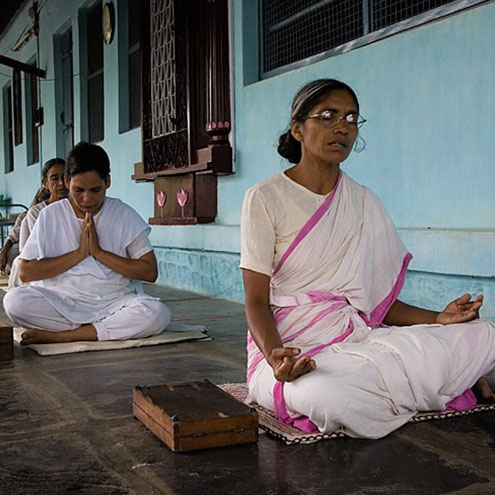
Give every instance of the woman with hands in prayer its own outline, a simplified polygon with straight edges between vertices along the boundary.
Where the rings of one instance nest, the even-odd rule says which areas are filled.
[[[100,146],[81,142],[68,155],[64,179],[70,192],[69,198],[55,203],[42,210],[33,230],[20,256],[19,270],[21,280],[31,284],[13,289],[4,297],[4,309],[11,320],[17,325],[29,328],[22,335],[22,344],[94,340],[118,340],[147,337],[162,332],[170,321],[170,310],[157,299],[143,293],[141,281],[155,282],[157,275],[157,262],[148,238],[150,228],[132,208],[118,199],[107,197],[106,192],[110,185],[110,164],[107,154]]]

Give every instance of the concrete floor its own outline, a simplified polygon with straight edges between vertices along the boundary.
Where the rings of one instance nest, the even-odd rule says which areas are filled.
[[[148,291],[161,297],[171,309],[175,320],[208,324],[213,341],[184,343],[129,350],[94,352],[42,358],[29,350],[16,346],[14,361],[0,363],[0,495],[43,494],[86,494],[90,495],[131,494],[250,494],[432,494],[495,494],[495,412],[454,419],[406,426],[384,439],[375,441],[339,439],[303,446],[288,446],[262,433],[257,444],[177,454],[173,453],[132,416],[132,391],[134,386],[207,378],[216,383],[245,380],[245,324],[242,305],[149,285]]]

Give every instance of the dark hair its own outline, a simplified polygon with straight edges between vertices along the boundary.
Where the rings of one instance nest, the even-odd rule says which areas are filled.
[[[293,99],[291,111],[291,122],[297,122],[301,123],[306,120],[310,111],[316,105],[325,99],[332,91],[339,90],[347,91],[355,101],[359,113],[359,103],[355,92],[346,84],[340,81],[333,79],[320,79],[309,82],[300,89]],[[290,129],[279,137],[278,152],[281,156],[285,158],[291,163],[298,163],[301,159],[302,154],[300,142],[295,139]]]
[[[106,180],[110,173],[110,163],[108,155],[103,148],[95,144],[84,142],[80,142],[69,152],[66,164],[66,175],[71,178],[75,175],[91,171],[97,172],[102,179]]]
[[[56,164],[60,164],[65,166],[65,160],[61,158],[56,157],[49,160],[45,162],[42,168],[42,181],[46,180],[50,169]]]

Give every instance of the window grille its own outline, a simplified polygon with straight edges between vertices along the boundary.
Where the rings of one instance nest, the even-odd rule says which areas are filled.
[[[176,76],[175,72],[176,62],[174,27],[174,0],[155,0],[152,4],[151,29],[151,94],[152,128],[153,137],[159,137],[176,131],[176,109],[175,105],[176,85]]]
[[[362,0],[264,0],[263,5],[264,35],[264,73],[279,67],[306,58],[352,40],[363,35],[363,23]]]
[[[387,35],[450,13],[482,3],[489,0],[260,0],[260,11],[262,18],[262,46],[261,69],[264,74],[319,54],[331,51],[335,53],[344,50],[343,46],[347,44],[346,50],[375,40]],[[439,9],[434,14],[425,14],[435,9]],[[398,22],[403,24],[397,29]]]
[[[232,174],[232,150],[227,137],[231,128],[230,103],[229,38],[228,0],[150,0],[146,2],[141,1],[141,36],[140,40],[142,67],[142,163],[135,164],[134,180],[154,181],[154,216],[148,221],[155,225],[189,225],[214,221],[217,210],[217,174]]]
[[[372,30],[377,30],[389,25],[394,24],[403,20],[423,13],[436,8],[453,2],[455,0],[418,0],[414,1],[400,0],[374,0],[372,11]]]

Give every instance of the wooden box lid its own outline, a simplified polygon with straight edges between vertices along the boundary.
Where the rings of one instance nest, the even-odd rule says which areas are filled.
[[[134,391],[133,410],[134,416],[142,422],[174,451],[181,451],[237,444],[258,441],[258,416],[256,410],[237,400],[209,381],[205,380],[161,385],[148,387],[136,387]]]

